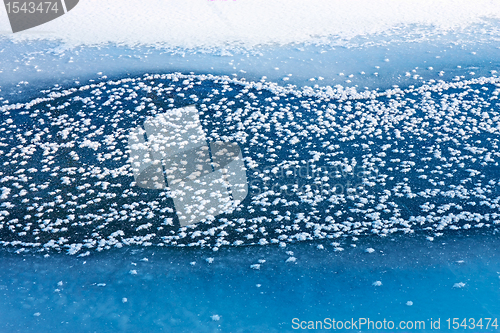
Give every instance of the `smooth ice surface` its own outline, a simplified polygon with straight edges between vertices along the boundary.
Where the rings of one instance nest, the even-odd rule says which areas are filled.
[[[354,241],[348,238],[342,240],[345,251],[334,251],[332,246],[325,244],[323,249],[318,249],[317,243],[300,243],[281,249],[276,246],[223,249],[216,253],[197,249],[153,249],[123,248],[82,258],[54,255],[44,258],[40,256],[0,254],[0,263],[3,268],[0,278],[0,329],[4,332],[205,332],[292,332],[292,319],[309,320],[364,318],[373,320],[424,321],[427,328],[418,332],[431,332],[429,321],[441,318],[441,331],[446,331],[446,318],[496,318],[500,313],[500,258],[497,250],[500,246],[498,235],[447,235],[436,242],[425,241],[421,236],[405,236],[392,239],[364,238]],[[375,250],[368,254],[367,247]]]
[[[61,40],[14,41],[8,36],[0,37],[0,87],[2,96],[13,102],[22,102],[24,98],[56,84],[66,87],[77,87],[84,83],[104,76],[113,79],[140,76],[146,73],[171,73],[175,72],[200,74],[224,75],[249,81],[260,81],[275,82],[282,86],[293,85],[298,87],[331,86],[355,87],[359,91],[370,89],[384,90],[397,85],[404,87],[411,85],[421,85],[424,81],[435,80],[451,81],[455,78],[471,78],[491,75],[491,71],[499,68],[498,51],[500,44],[496,39],[499,24],[496,19],[469,25],[464,29],[437,34],[435,28],[419,25],[403,28],[390,34],[356,36],[339,44],[335,36],[330,36],[317,43],[308,42],[287,44],[280,47],[261,45],[247,49],[232,47],[207,50],[198,48],[192,49],[161,47],[146,45],[130,47],[122,45],[108,44],[96,46],[79,45],[73,47]]]

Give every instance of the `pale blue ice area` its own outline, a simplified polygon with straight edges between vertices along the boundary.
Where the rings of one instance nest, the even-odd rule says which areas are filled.
[[[457,178],[452,179],[487,199],[488,205],[479,204],[479,200],[454,197],[450,200],[482,215],[465,228],[457,230],[428,229],[393,233],[383,237],[370,233],[356,236],[347,233],[332,239],[296,240],[288,243],[244,246],[194,247],[121,245],[121,249],[108,245],[79,252],[84,257],[70,256],[67,248],[39,252],[37,247],[15,254],[22,246],[13,232],[10,240],[7,223],[0,233],[2,244],[13,242],[0,251],[0,332],[292,332],[292,320],[317,321],[328,317],[343,321],[361,317],[373,320],[425,321],[428,333],[431,318],[441,320],[441,331],[445,331],[447,318],[500,318],[500,241],[498,237],[498,200],[491,204],[497,196],[500,174],[493,163],[486,160],[482,178],[463,183]],[[0,37],[0,107],[29,101],[44,95],[56,85],[62,90],[108,80],[141,77],[146,74],[192,73],[194,83],[198,75],[222,75],[251,82],[274,82],[297,92],[308,87],[315,89],[328,86],[354,87],[358,91],[382,91],[396,87],[409,89],[404,98],[426,99],[412,91],[425,84],[450,83],[484,77],[491,79],[486,90],[480,90],[478,83],[471,83],[470,96],[476,106],[486,100],[492,104],[484,107],[491,114],[499,110],[492,97],[497,96],[500,44],[478,25],[459,33],[411,39],[411,31],[402,31],[400,35],[353,39],[349,44],[337,45],[327,40],[323,43],[257,47],[248,50],[233,48],[217,51],[111,46],[69,48],[55,41],[12,42],[6,37]],[[0,211],[9,211],[6,220],[23,219],[21,196],[11,200],[18,208],[0,198]],[[489,122],[491,132],[482,132],[496,150],[498,117],[483,118],[477,113],[478,122]],[[13,116],[14,124],[25,130],[23,121],[32,111],[21,114],[13,107],[6,119]],[[51,123],[38,120],[52,115],[42,105],[39,119],[32,121],[41,129]],[[60,240],[62,233],[47,231],[40,243]],[[479,137],[464,141],[478,151],[487,143]],[[421,207],[401,205],[402,214],[417,215]],[[85,226],[69,237],[92,238]],[[420,181],[415,173],[408,173],[405,183],[412,185]],[[219,87],[206,85],[200,97]],[[94,164],[94,155],[82,156],[82,161]],[[0,169],[17,177],[16,167]],[[254,153],[261,147],[247,147],[242,153]],[[380,103],[400,101],[390,95]],[[176,102],[187,103],[188,98],[173,96]],[[439,98],[429,93],[429,99],[439,105]],[[6,122],[0,128],[8,130],[13,126]],[[2,162],[13,159],[2,154]],[[244,218],[246,213],[239,211],[237,218]],[[314,114],[304,113],[308,117],[314,122]],[[126,232],[138,232],[135,225]],[[55,212],[65,218],[67,211]],[[12,185],[12,194],[21,188]],[[4,134],[10,141],[15,135]],[[78,153],[87,148],[75,147]],[[355,150],[346,153],[355,156]],[[477,332],[494,332],[484,329]]]
[[[226,75],[233,78],[244,78],[248,81],[258,81],[262,79],[285,86],[291,84],[298,87],[331,86],[355,87],[359,91],[391,88],[395,85],[406,87],[410,85],[421,85],[423,81],[436,80],[450,81],[456,78],[471,78],[492,75],[491,70],[497,70],[499,64],[498,55],[500,43],[495,37],[495,30],[499,23],[493,20],[487,24],[477,24],[457,32],[450,31],[439,35],[432,34],[432,29],[423,27],[406,28],[390,36],[376,35],[357,37],[347,41],[325,39],[314,43],[279,46],[266,45],[249,49],[233,47],[205,50],[138,46],[133,48],[121,46],[73,47],[54,41],[13,42],[6,37],[0,37],[0,88],[3,96],[10,96],[10,100],[17,101],[19,92],[33,92],[57,84],[67,87],[77,86],[98,77],[118,78],[139,76],[145,73],[172,73]]]
[[[0,261],[3,268],[0,276],[0,332],[292,332],[292,318],[313,321],[331,318],[344,321],[353,318],[369,318],[374,321],[426,321],[426,333],[431,331],[429,321],[441,318],[441,330],[446,331],[446,318],[494,318],[500,316],[500,263],[498,235],[455,235],[432,242],[408,235],[391,238],[363,238],[356,242],[346,238],[344,251],[336,252],[328,243],[300,243],[281,249],[276,246],[261,246],[222,249],[215,253],[209,250],[129,247],[94,254],[85,258],[72,257],[62,254],[49,256],[1,254]],[[250,268],[260,261],[260,269]],[[285,262],[291,257],[297,258],[295,262]],[[317,249],[318,244],[324,244],[325,249]],[[461,283],[465,284],[464,288],[453,287]],[[220,317],[217,322],[211,318],[216,315]],[[383,285],[373,286],[379,280]],[[484,329],[477,332],[495,332]]]

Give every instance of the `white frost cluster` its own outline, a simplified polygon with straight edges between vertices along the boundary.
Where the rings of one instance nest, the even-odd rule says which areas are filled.
[[[426,83],[417,88],[357,92],[354,88],[334,87],[282,87],[275,83],[253,82],[214,75],[184,75],[175,73],[99,82],[65,90],[57,87],[45,92],[46,96],[25,103],[3,104],[0,108],[0,235],[0,245],[22,249],[34,248],[40,251],[64,251],[72,255],[87,256],[90,252],[131,245],[152,246],[209,247],[215,251],[226,246],[262,245],[275,244],[283,248],[290,242],[328,239],[334,251],[343,251],[341,240],[348,236],[373,235],[385,237],[395,233],[425,233],[428,240],[434,240],[446,231],[497,230],[500,223],[500,202],[498,173],[500,121],[498,98],[500,82],[496,77]],[[232,213],[197,224],[179,228],[171,203],[173,194],[166,190],[147,192],[134,186],[127,150],[128,130],[146,117],[192,101],[192,95],[196,97],[207,138],[212,141],[238,141],[248,169],[249,197]],[[287,262],[296,262],[290,251]]]

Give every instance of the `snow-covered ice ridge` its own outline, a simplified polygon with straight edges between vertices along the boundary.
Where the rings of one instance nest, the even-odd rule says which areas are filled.
[[[124,45],[152,45],[184,48],[222,48],[238,46],[249,47],[258,45],[300,43],[311,41],[321,41],[326,37],[336,37],[338,41],[347,41],[353,37],[380,34],[391,34],[404,28],[430,27],[434,34],[458,31],[471,25],[500,19],[500,3],[493,0],[439,0],[396,0],[355,0],[351,1],[339,0],[239,0],[223,1],[193,0],[151,0],[146,2],[139,0],[80,0],[79,4],[67,15],[25,32],[9,36],[16,41],[31,39],[59,39],[70,45],[99,45],[109,43]],[[10,32],[6,11],[0,9],[0,32]],[[429,37],[428,31],[424,37]]]
[[[42,92],[43,96],[25,103],[10,104],[0,99],[0,222],[0,244],[21,251],[30,248],[42,251],[57,250],[79,255],[125,245],[162,246],[208,246],[217,251],[219,247],[277,243],[284,248],[290,242],[318,239],[331,239],[333,245],[341,251],[339,239],[369,235],[385,236],[395,233],[423,233],[431,240],[449,231],[482,228],[494,233],[500,223],[498,175],[500,118],[498,99],[500,80],[497,76],[466,80],[428,82],[419,87],[395,88],[383,92],[371,91],[357,92],[354,88],[332,87],[302,88],[209,75],[185,75],[175,73],[99,82],[65,90],[60,86]],[[248,169],[249,194],[236,211],[192,226],[179,228],[169,191],[148,190],[133,186],[133,175],[128,162],[127,140],[130,129],[143,123],[145,118],[168,110],[194,104],[201,110],[200,119],[209,141],[235,141],[239,143]]]

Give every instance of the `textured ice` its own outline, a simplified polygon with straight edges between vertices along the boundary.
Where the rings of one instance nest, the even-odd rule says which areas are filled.
[[[159,331],[188,332],[239,331],[283,332],[290,328],[294,315],[309,321],[331,316],[346,318],[360,316],[397,319],[441,317],[478,317],[500,313],[498,281],[499,172],[498,45],[498,3],[493,1],[411,1],[251,2],[168,1],[168,12],[163,1],[82,1],[71,13],[44,26],[20,34],[0,36],[0,244],[4,245],[0,261],[5,268],[0,276],[0,331],[73,332]],[[131,129],[168,110],[194,104],[202,111],[201,122],[208,141],[237,141],[243,149],[251,193],[237,211],[187,227],[179,226],[170,192],[136,188],[126,143]],[[7,32],[7,27],[0,10],[0,31]],[[119,24],[108,12],[114,10]]]
[[[499,79],[494,76],[468,80],[440,81],[406,89],[394,88],[384,92],[338,87],[303,88],[283,87],[273,83],[245,81],[222,76],[165,74],[104,81],[65,90],[57,87],[45,91],[45,96],[25,103],[5,104],[0,107],[1,165],[0,243],[21,250],[32,247],[42,251],[53,249],[83,256],[89,251],[136,244],[146,246],[207,246],[216,251],[222,246],[262,245],[352,236],[423,232],[430,240],[446,232],[482,228],[495,231],[500,223],[498,183],[498,135],[500,131],[498,105]],[[207,219],[199,225],[180,227],[174,211],[171,191],[142,189],[134,186],[127,145],[130,130],[147,117],[194,102],[200,107],[200,120],[209,141],[239,142],[247,167],[250,194],[233,213]],[[339,242],[332,242],[335,251],[344,251]]]

